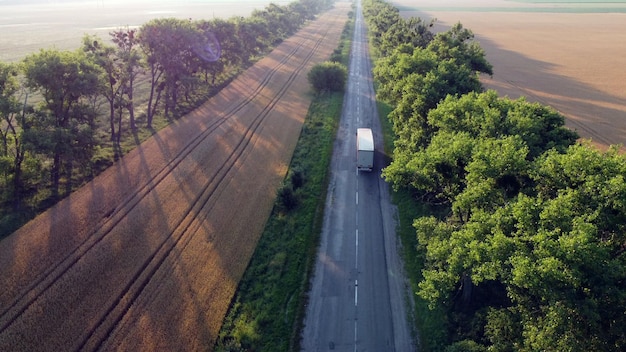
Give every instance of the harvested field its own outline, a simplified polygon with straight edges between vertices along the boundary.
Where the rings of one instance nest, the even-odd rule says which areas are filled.
[[[248,263],[273,204],[276,189],[283,179],[309,105],[307,74],[313,64],[327,59],[337,45],[350,9],[348,3],[342,2],[280,46],[200,108],[155,135],[98,177],[0,243],[0,351],[53,351],[100,350],[151,351],[211,350],[236,286]]]
[[[272,1],[266,0],[215,0],[193,1],[161,0],[54,0],[0,0],[0,28],[2,32],[0,39],[0,62],[16,62],[28,54],[34,53],[43,48],[55,48],[59,50],[72,50],[80,48],[84,34],[97,35],[103,39],[110,39],[109,32],[121,28],[137,28],[154,18],[172,17],[182,19],[197,19],[228,18],[235,16],[248,16],[255,10],[262,10],[271,2],[282,6],[292,2],[287,0]]]
[[[433,1],[396,0],[392,2],[401,8],[403,16],[413,16],[425,19],[438,18],[436,30],[446,30],[458,21],[472,31],[486,52],[487,59],[494,67],[494,77],[482,77],[485,88],[496,89],[503,96],[514,98],[524,96],[531,100],[553,107],[566,117],[566,125],[575,130],[584,138],[591,139],[595,145],[603,149],[612,144],[626,144],[626,69],[626,11],[626,1],[586,2],[545,0],[532,2],[495,0],[471,1],[455,0]]]

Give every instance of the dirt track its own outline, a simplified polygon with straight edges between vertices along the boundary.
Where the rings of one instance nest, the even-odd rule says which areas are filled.
[[[341,4],[285,42],[198,110],[158,133],[94,180],[0,243],[0,351],[51,351],[102,350],[151,351],[210,350],[236,287],[253,251],[273,203],[276,188],[283,179],[310,102],[306,74],[313,64],[327,59],[337,44],[349,10],[348,4]]]

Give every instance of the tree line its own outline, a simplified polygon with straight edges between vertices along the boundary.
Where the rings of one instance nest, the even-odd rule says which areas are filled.
[[[87,181],[122,155],[122,137],[135,138],[140,128],[152,133],[154,117],[170,119],[178,117],[191,107],[195,106],[239,72],[332,4],[333,0],[299,0],[284,6],[270,4],[262,10],[256,10],[248,17],[233,17],[228,19],[197,20],[169,18],[153,19],[136,29],[122,28],[111,32],[107,40],[85,34],[80,48],[73,51],[43,49],[27,56],[18,63],[0,63],[0,185],[0,237],[9,234],[37,212],[43,210],[71,192],[73,188]]]
[[[379,84],[377,97],[395,108],[388,116],[396,136],[392,162],[382,173],[395,189],[410,192],[416,200],[436,207],[431,215],[417,217],[413,223],[417,239],[417,253],[424,261],[417,294],[433,308],[444,313],[445,329],[442,339],[435,341],[431,336],[422,336],[425,349],[450,351],[620,351],[626,348],[626,160],[615,145],[605,152],[595,149],[564,125],[565,118],[550,107],[520,99],[512,100],[482,87],[478,74],[492,74],[493,69],[471,31],[458,23],[445,32],[432,33],[429,24],[419,19],[403,19],[396,8],[381,0],[364,0],[364,9],[374,47],[379,55],[374,68],[375,78]]]

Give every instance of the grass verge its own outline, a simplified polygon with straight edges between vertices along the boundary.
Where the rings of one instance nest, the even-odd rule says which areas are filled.
[[[314,268],[323,222],[323,213],[334,141],[342,111],[343,93],[323,93],[315,96],[310,107],[283,186],[279,189],[276,203],[246,271],[240,283],[224,321],[215,346],[215,351],[300,351],[300,333],[305,313],[310,277]],[[354,13],[351,12],[338,47],[333,53],[332,59],[348,66],[351,41],[354,25]]]
[[[298,350],[300,326],[304,313],[309,278],[315,259],[321,231],[329,167],[332,154],[332,148],[342,108],[343,94],[338,93],[318,95],[312,103],[291,162],[290,170],[281,189],[289,189],[295,199],[295,203],[284,204],[279,197],[249,265],[240,283],[218,338],[216,351],[279,351]]]

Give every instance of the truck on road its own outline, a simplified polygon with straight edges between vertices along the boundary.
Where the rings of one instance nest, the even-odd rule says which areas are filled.
[[[357,171],[370,171],[373,169],[374,153],[374,143],[372,131],[370,128],[357,128]]]

